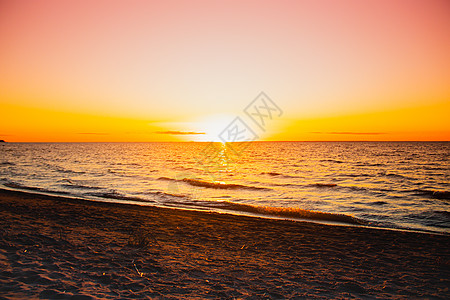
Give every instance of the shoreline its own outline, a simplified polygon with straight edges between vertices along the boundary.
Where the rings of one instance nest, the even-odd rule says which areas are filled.
[[[60,196],[53,196],[0,189],[0,213],[1,219],[0,262],[2,266],[0,296],[15,298],[19,297],[68,298],[75,296],[97,298],[137,297],[164,298],[233,298],[255,299],[259,298],[334,297],[420,297],[445,298],[450,284],[450,240],[448,236],[426,232],[415,232],[353,226],[327,225],[306,221],[291,221],[194,210],[104,202]]]
[[[418,229],[397,227],[388,227],[372,225],[374,222],[358,219],[356,219],[362,223],[341,222],[339,221],[315,218],[289,217],[289,216],[265,214],[254,212],[239,211],[237,210],[192,207],[188,205],[184,206],[177,206],[157,205],[154,203],[148,203],[132,200],[124,200],[118,201],[114,199],[102,198],[90,199],[90,198],[62,193],[30,190],[0,186],[0,195],[2,191],[22,193],[35,196],[52,198],[59,201],[80,201],[83,203],[89,202],[100,203],[104,203],[113,205],[117,205],[145,207],[150,207],[173,210],[177,210],[196,211],[206,213],[211,213],[237,216],[242,217],[259,218],[263,219],[287,221],[313,223],[322,225],[359,227],[372,229],[419,233],[450,236],[450,234],[446,232],[435,231],[423,229],[422,230]],[[322,214],[329,214],[318,211],[310,211],[312,212]],[[353,218],[351,215],[341,215],[346,217]]]

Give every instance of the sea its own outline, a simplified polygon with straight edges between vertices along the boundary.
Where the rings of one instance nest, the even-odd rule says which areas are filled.
[[[423,231],[448,234],[450,230],[450,142],[262,142],[234,143],[180,142],[153,142],[149,143],[0,143],[0,188],[80,198],[98,201],[210,211],[271,218],[389,228],[399,230]]]

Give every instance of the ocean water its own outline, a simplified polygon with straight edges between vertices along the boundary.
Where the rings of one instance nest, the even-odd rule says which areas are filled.
[[[363,225],[450,233],[450,167],[449,162],[450,142],[256,142],[245,144],[197,143],[0,143],[0,187],[87,198],[93,200],[205,210],[280,218],[343,222]]]

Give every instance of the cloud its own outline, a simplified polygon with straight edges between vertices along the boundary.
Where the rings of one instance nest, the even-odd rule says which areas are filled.
[[[182,131],[158,131],[154,133],[160,134],[177,135],[200,135],[205,134],[204,132],[200,132]]]
[[[108,133],[92,133],[86,132],[88,133],[78,133],[76,134],[85,135],[108,135]]]
[[[342,135],[378,135],[387,134],[383,132],[312,132],[310,133],[317,134],[325,134]]]

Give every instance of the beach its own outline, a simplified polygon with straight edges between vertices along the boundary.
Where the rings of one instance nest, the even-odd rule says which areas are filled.
[[[450,239],[445,235],[349,226],[327,225],[224,214],[210,212],[99,202],[6,190],[0,190],[0,299],[34,298],[57,299],[138,298],[171,299],[263,299],[340,298],[447,298],[450,284]]]

